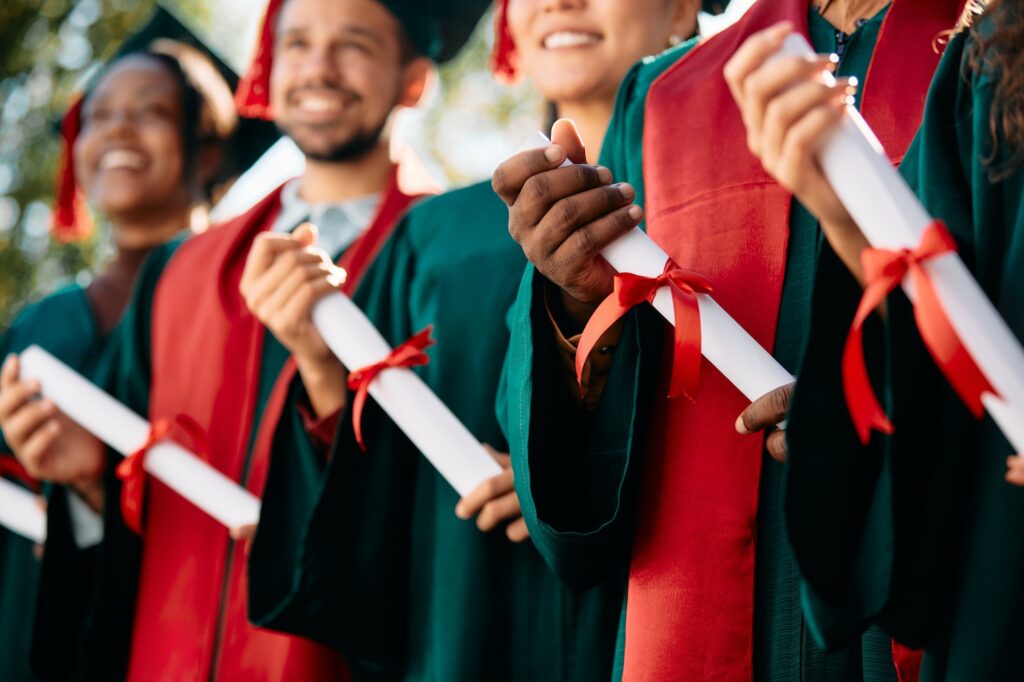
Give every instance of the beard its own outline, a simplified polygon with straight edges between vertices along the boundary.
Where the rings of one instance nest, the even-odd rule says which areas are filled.
[[[311,135],[304,135],[298,131],[289,130],[290,126],[278,126],[279,130],[284,134],[290,137],[306,158],[314,161],[330,163],[337,163],[356,160],[364,156],[378,145],[384,133],[386,121],[372,130],[357,130],[346,139],[331,143],[326,143],[320,140],[314,141],[310,138],[319,136],[317,131],[313,130]]]

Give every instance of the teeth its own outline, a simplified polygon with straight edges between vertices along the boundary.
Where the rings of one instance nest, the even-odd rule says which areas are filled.
[[[601,39],[597,36],[592,34],[566,31],[551,34],[545,37],[543,44],[544,48],[549,49],[554,49],[576,47],[596,44]]]
[[[312,113],[334,112],[340,110],[340,103],[334,100],[317,97],[306,97],[299,101],[299,107],[303,110]]]
[[[122,169],[139,170],[144,166],[146,160],[144,156],[136,152],[128,150],[112,150],[104,154],[101,159],[99,165],[101,170]]]

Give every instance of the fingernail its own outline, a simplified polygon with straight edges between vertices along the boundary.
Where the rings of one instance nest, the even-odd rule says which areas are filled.
[[[621,196],[627,201],[632,201],[635,196],[635,190],[627,183],[617,183],[614,187],[618,190]]]
[[[551,145],[545,149],[544,154],[545,156],[552,164],[561,162],[565,157],[564,152],[559,146]]]
[[[463,506],[461,503],[456,505],[455,512],[456,516],[464,521],[467,517]]]
[[[611,171],[607,168],[598,166],[597,171],[598,177],[601,182],[605,184],[610,183],[612,179]]]
[[[735,428],[737,432],[743,435],[748,435],[750,432],[743,423],[742,415],[736,419]]]
[[[848,87],[856,89],[859,85],[859,80],[854,76],[849,76],[846,80]]]
[[[628,210],[628,214],[631,219],[638,222],[641,218],[643,213],[642,208],[636,205],[632,205]]]

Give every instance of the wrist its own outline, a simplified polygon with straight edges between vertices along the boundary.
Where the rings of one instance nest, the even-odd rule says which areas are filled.
[[[549,298],[552,314],[560,330],[567,338],[582,332],[589,320],[598,306],[600,302],[588,302],[579,300],[563,289],[559,289],[559,295]]]
[[[343,408],[347,400],[347,373],[341,362],[332,356],[327,359],[296,358],[296,365],[310,404],[318,418],[326,417]]]

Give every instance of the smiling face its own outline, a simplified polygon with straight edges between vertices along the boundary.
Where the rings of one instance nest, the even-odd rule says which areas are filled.
[[[180,82],[159,60],[143,55],[133,55],[122,59],[110,67],[87,97],[82,114],[82,128],[74,147],[76,181],[92,202],[102,210],[116,223],[120,217],[136,218],[141,215],[182,208],[191,204],[192,192],[186,177],[187,164],[183,136],[183,90]]]
[[[699,4],[696,0],[511,0],[508,15],[509,24],[525,74],[547,99],[556,103],[597,99],[613,99],[621,81],[630,67],[642,57],[660,52],[668,46],[671,35],[687,37],[693,33]]]
[[[402,30],[396,18],[377,0],[288,0],[278,15],[270,87],[270,97],[276,123],[309,158],[329,162],[358,157],[376,145],[392,110],[397,105],[414,103],[419,94],[410,92],[410,70],[418,60],[408,60],[401,38]]]

